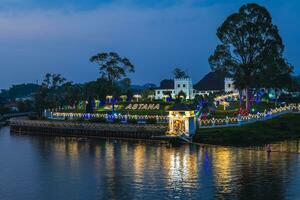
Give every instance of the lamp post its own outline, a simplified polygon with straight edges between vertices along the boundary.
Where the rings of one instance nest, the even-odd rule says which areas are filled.
[[[110,104],[111,102],[111,98],[112,100],[113,96],[109,95],[105,97],[107,98],[105,99],[107,99]]]
[[[120,98],[121,98],[123,102],[125,102],[127,98],[127,95],[121,95]]]
[[[139,100],[141,97],[141,95],[137,94],[132,97],[136,98],[137,102],[139,102]]]
[[[149,97],[150,101],[154,101],[153,100],[155,96],[156,95],[148,95],[148,99]]]

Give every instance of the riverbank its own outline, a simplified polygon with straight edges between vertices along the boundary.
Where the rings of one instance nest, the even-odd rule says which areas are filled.
[[[223,145],[238,146],[242,146],[261,145],[283,140],[300,138],[300,114],[287,114],[276,118],[261,122],[257,122],[252,124],[236,127],[213,128],[209,129],[198,129],[194,141],[196,142],[208,144]]]
[[[20,119],[11,119],[10,124],[11,132],[16,134],[33,135],[59,136],[72,137],[88,137],[109,138],[148,139],[153,139],[156,137],[165,135],[168,126],[159,124],[155,125],[143,124],[123,124],[93,123],[84,123],[74,122],[54,121],[32,120]]]
[[[12,133],[34,135],[62,136],[71,137],[91,137],[108,138],[141,139],[159,139],[166,134],[167,128],[168,128],[166,124],[129,124],[107,123],[85,123],[75,122],[53,121],[36,120],[12,119],[10,124]],[[286,114],[266,121],[262,121],[251,124],[235,127],[216,128],[204,129],[198,129],[193,141],[196,143],[218,145],[241,146],[253,146],[266,144],[278,141],[300,138],[300,114]]]

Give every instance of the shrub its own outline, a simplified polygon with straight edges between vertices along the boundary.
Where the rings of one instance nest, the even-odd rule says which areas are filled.
[[[89,120],[89,122],[96,123],[103,123],[108,121],[104,118],[93,118]]]
[[[133,124],[137,124],[137,120],[135,119],[128,119],[128,123]]]
[[[154,118],[149,118],[151,119],[147,119],[146,122],[148,124],[156,124],[157,122],[158,121]]]
[[[75,120],[78,122],[84,122],[86,120],[82,117],[79,118]]]
[[[27,117],[31,120],[37,120],[38,119],[38,115],[34,114],[31,114]]]
[[[119,118],[113,120],[115,121],[112,123],[121,123],[121,119],[117,119]]]

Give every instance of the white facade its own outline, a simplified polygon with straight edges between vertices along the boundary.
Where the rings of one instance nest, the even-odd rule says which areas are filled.
[[[225,78],[225,83],[224,81],[225,87],[224,89],[226,93],[231,93],[236,94],[234,93],[239,93],[239,92],[235,87],[232,79],[230,78]],[[270,89],[268,90],[264,88],[261,88],[260,91],[262,91],[262,92],[270,94],[272,96],[277,98],[278,97],[283,93],[284,93],[284,90],[280,90]],[[242,90],[242,95],[246,95],[246,91],[244,90]]]
[[[174,86],[175,96],[177,96],[182,92],[186,95],[186,99],[193,99],[193,87],[192,80],[189,78],[182,78],[180,79],[175,79],[174,82]]]
[[[227,93],[235,93],[239,91],[235,88],[234,84],[234,80],[233,82],[232,78],[225,78],[224,83],[224,91]]]
[[[174,79],[174,88],[168,89],[156,89],[155,92],[155,98],[156,100],[168,98],[170,94],[173,100],[174,99],[178,97],[179,94],[183,92],[185,95],[185,99],[193,99],[198,95],[202,96],[204,95],[208,95],[215,92],[216,91],[198,91],[193,88],[192,78],[182,78],[180,79]]]

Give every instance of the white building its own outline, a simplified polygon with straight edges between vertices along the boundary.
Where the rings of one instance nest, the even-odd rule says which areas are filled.
[[[224,91],[227,93],[235,93],[239,91],[235,88],[234,84],[234,80],[233,82],[232,78],[225,78],[224,81]]]
[[[185,99],[193,99],[198,95],[208,95],[215,92],[216,91],[198,91],[193,88],[192,78],[181,78],[179,79],[174,79],[174,84],[172,87],[168,88],[159,88],[155,90],[155,100],[164,99],[170,96],[174,99],[178,97],[178,96],[185,97]]]
[[[227,93],[231,93],[236,94],[234,93],[239,93],[238,89],[235,88],[234,81],[233,82],[232,78],[225,78],[224,83],[224,91]],[[270,97],[278,98],[282,93],[288,94],[290,92],[280,89],[270,89],[260,88],[259,90],[264,93],[268,93]],[[242,90],[242,95],[246,95],[246,94],[245,90]]]

